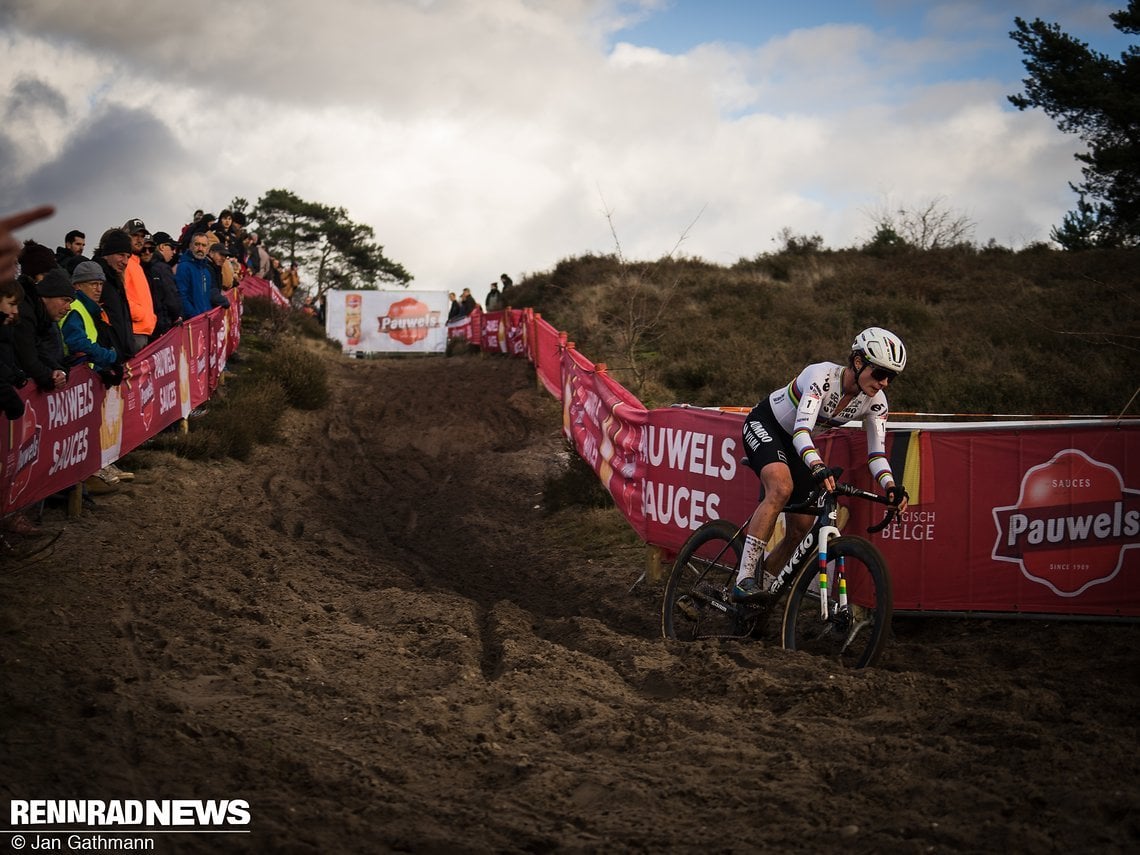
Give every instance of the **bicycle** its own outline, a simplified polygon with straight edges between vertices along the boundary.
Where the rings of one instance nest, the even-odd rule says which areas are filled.
[[[726,520],[714,520],[699,526],[678,552],[665,587],[662,609],[662,631],[665,638],[692,641],[711,638],[762,638],[779,602],[785,600],[779,640],[784,648],[826,656],[850,668],[872,667],[881,656],[889,631],[893,608],[891,579],[887,563],[877,548],[861,535],[841,535],[838,522],[841,495],[889,505],[888,498],[845,483],[837,483],[834,493],[818,487],[805,501],[784,507],[784,513],[810,514],[818,517],[762,598],[754,602],[736,603],[732,593],[748,521],[739,527]],[[882,521],[867,530],[872,535],[891,523],[899,509],[891,505]]]

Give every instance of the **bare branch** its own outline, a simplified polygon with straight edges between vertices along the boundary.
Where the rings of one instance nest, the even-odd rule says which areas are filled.
[[[603,205],[603,213],[606,219],[612,235],[615,244],[617,259],[624,265],[625,261],[620,242],[616,230],[613,219],[613,211],[609,207],[606,201],[599,185],[598,188],[598,193]]]

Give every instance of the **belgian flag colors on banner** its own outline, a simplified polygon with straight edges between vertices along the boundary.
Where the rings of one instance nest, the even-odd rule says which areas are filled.
[[[910,497],[909,504],[913,506],[935,502],[933,453],[930,438],[927,434],[920,430],[912,431],[891,431],[889,435],[892,440],[889,455],[889,461],[896,480],[900,480]]]

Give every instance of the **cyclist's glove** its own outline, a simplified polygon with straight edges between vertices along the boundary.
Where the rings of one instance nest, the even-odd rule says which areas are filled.
[[[828,478],[834,476],[834,472],[823,463],[819,462],[812,466],[810,470],[810,474],[817,484],[824,482]]]
[[[886,490],[886,496],[890,505],[896,507],[905,499],[909,502],[909,496],[905,488],[900,485],[893,485]]]

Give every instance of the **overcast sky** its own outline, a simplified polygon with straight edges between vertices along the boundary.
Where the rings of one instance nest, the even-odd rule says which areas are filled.
[[[416,276],[412,288],[457,290],[469,285],[480,300],[492,278],[549,270],[563,257],[620,251],[628,259],[654,259],[671,253],[726,264],[778,248],[779,231],[821,235],[828,247],[854,246],[871,236],[873,212],[939,200],[976,223],[975,240],[1017,247],[1044,239],[1076,201],[1066,182],[1079,180],[1078,138],[1063,134],[1039,111],[1017,112],[1006,98],[1022,91],[1022,55],[1008,35],[1015,16],[1048,20],[1115,57],[1126,44],[1107,16],[1127,4],[1050,0],[953,2],[730,0],[242,0],[225,5],[111,0],[0,0],[0,194],[6,212],[43,201],[57,205],[57,216],[24,232],[54,248],[76,226],[93,242],[104,229],[138,215],[153,230],[178,231],[197,207],[217,212],[237,195],[254,201],[269,188],[287,188],[305,199],[345,207],[352,219],[372,226],[387,256]]]

